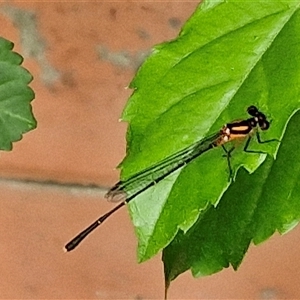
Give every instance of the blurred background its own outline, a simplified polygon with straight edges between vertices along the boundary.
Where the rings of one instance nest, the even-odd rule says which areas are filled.
[[[25,58],[23,65],[35,76],[31,86],[36,94],[32,109],[38,122],[37,129],[25,135],[21,141],[15,144],[12,152],[2,152],[0,162],[0,254],[0,299],[158,299],[163,297],[164,291],[163,267],[160,256],[139,265],[136,258],[136,237],[125,207],[88,238],[75,250],[69,253],[63,251],[64,244],[112,206],[102,198],[108,187],[117,181],[119,174],[116,167],[125,155],[126,124],[119,122],[122,110],[132,91],[127,88],[137,69],[154,45],[175,38],[183,25],[198,5],[198,1],[135,2],[131,1],[51,2],[4,1],[0,5],[1,36],[15,43],[15,50]],[[299,227],[283,237],[276,236],[258,247],[251,246],[239,270],[235,272],[230,268],[210,277],[195,279],[187,272],[172,283],[169,292],[169,299],[300,299],[300,287],[298,283],[300,276],[300,231]]]

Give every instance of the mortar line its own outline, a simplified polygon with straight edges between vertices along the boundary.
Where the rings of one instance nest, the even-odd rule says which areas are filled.
[[[106,192],[107,192],[109,188],[104,186],[93,184],[89,184],[71,183],[73,182],[67,183],[51,180],[45,180],[25,179],[9,177],[0,177],[0,185],[8,185],[12,187],[23,188],[35,188],[50,189],[48,190],[54,189],[72,193],[73,194],[78,193],[82,194],[86,194],[90,196],[99,196],[103,197]]]

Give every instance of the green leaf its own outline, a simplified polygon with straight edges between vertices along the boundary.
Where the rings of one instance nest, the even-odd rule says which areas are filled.
[[[300,66],[300,34],[299,3],[294,1],[229,1],[205,1],[186,24],[176,40],[155,47],[152,54],[142,66],[131,84],[135,90],[123,114],[123,119],[129,123],[127,139],[128,144],[127,155],[121,166],[123,180],[193,143],[220,129],[224,124],[233,120],[248,118],[245,111],[248,106],[255,105],[272,120],[270,129],[264,133],[264,139],[279,138],[283,136],[288,119],[299,108]],[[205,217],[207,208],[218,203],[229,186],[226,160],[222,158],[222,149],[215,149],[202,155],[183,169],[170,176],[132,201],[129,206],[139,240],[139,261],[147,260],[170,243],[180,229],[185,232],[195,223],[199,216]],[[248,154],[236,149],[232,161],[235,172],[242,166],[250,172],[254,172],[267,156],[263,154]],[[278,147],[278,143],[271,143],[255,147],[274,156]],[[242,186],[239,177],[236,185]]]
[[[22,138],[22,134],[36,127],[36,122],[33,116],[30,103],[34,98],[34,93],[28,85],[31,81],[32,77],[27,70],[20,66],[23,60],[21,56],[12,51],[14,44],[2,38],[0,38],[0,149],[5,150],[12,150],[12,142],[18,141]]]
[[[276,160],[269,157],[259,169],[251,176],[241,169],[238,175],[238,181],[228,189],[217,207],[210,206],[203,218],[198,220],[186,234],[180,231],[169,246],[164,249],[163,258],[165,269],[165,276],[167,285],[184,271],[191,269],[194,276],[204,276],[217,272],[230,265],[235,269],[239,266],[252,240],[256,243],[262,242],[271,236],[276,230],[280,233],[285,233],[294,227],[300,220],[300,201],[299,197],[300,187],[300,155],[297,147],[300,142],[299,132],[300,112],[298,112],[291,120],[281,144]]]

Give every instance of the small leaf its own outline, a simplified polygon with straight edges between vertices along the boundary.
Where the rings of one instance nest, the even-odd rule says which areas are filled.
[[[34,93],[28,85],[31,81],[32,77],[27,70],[20,66],[23,60],[21,56],[16,53],[11,51],[14,44],[2,38],[0,38],[0,149],[5,150],[12,150],[12,142],[18,141],[22,138],[22,134],[36,127],[36,122],[32,114],[32,111],[30,103],[34,98]]]

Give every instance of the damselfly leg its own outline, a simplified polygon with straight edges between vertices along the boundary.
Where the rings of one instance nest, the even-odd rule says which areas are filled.
[[[266,152],[260,150],[256,150],[248,149],[250,143],[253,137],[249,136],[245,144],[243,151],[247,152],[248,153],[255,153],[266,154]],[[279,142],[280,144],[280,140],[276,139],[271,139],[263,141],[261,140],[259,132],[256,132],[256,137],[257,141],[259,144],[263,144],[273,142]]]
[[[226,157],[229,171],[229,179],[227,180],[232,181],[233,179],[233,170],[231,164],[231,154],[235,148],[234,146],[228,150],[226,148],[223,144],[222,147],[225,153],[222,157]],[[260,150],[256,150],[248,149],[249,146],[252,139],[252,136],[249,136],[244,146],[243,151],[248,152],[246,153],[251,153],[266,154],[266,152]],[[256,132],[256,137],[257,141],[259,144],[263,144],[273,142],[280,142],[280,140],[276,139],[271,139],[263,141],[261,140],[259,132]]]
[[[226,157],[227,161],[227,163],[229,171],[229,176],[228,180],[229,182],[233,180],[233,171],[231,165],[230,158],[231,160],[231,154],[234,149],[235,149],[234,145],[231,149],[227,150],[225,146],[223,144],[222,147],[225,153],[223,156],[224,157]]]

